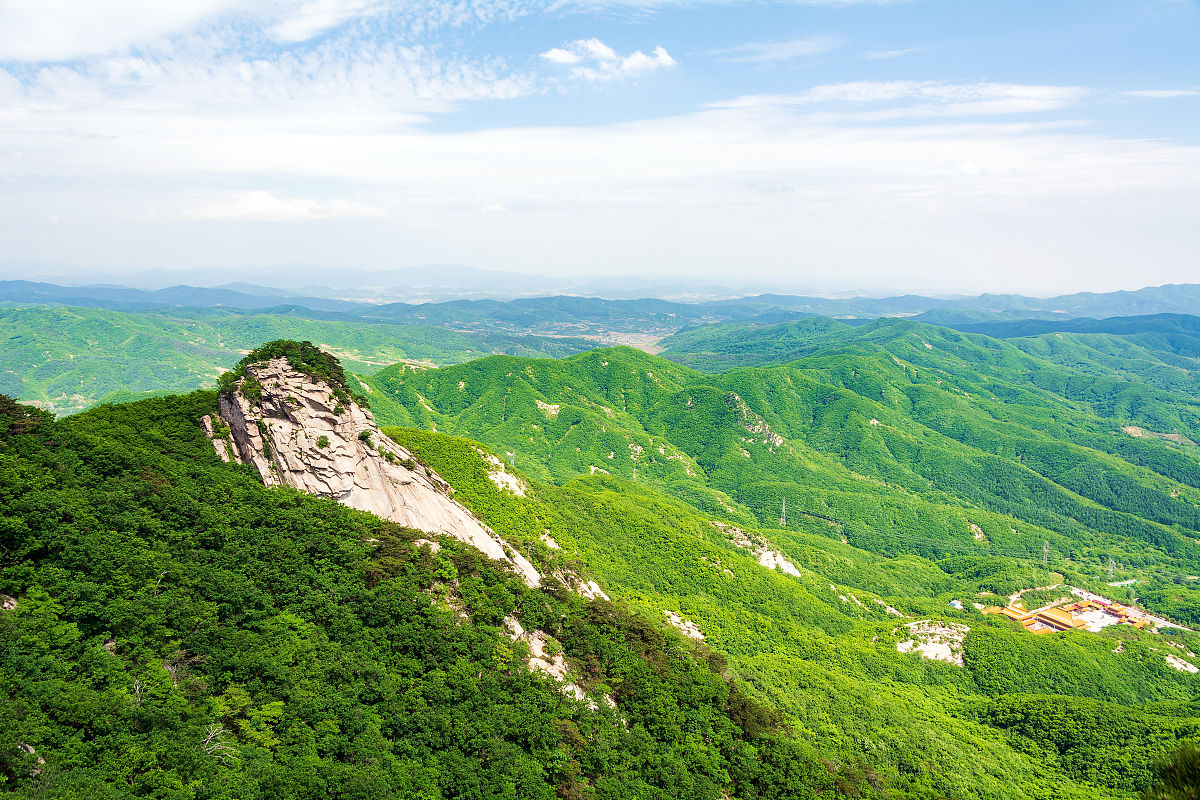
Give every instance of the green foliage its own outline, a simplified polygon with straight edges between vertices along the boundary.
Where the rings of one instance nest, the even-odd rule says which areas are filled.
[[[1033,636],[1022,630],[1010,630],[1006,627],[975,626],[964,641],[964,662],[977,686],[986,694],[1030,693],[1070,695],[1099,700],[1107,700],[1132,706],[1149,701],[1190,700],[1198,695],[1200,678],[1179,674],[1166,663],[1159,648],[1138,640],[1116,641],[1081,632]]]
[[[263,396],[261,383],[251,376],[247,376],[242,380],[238,391],[248,400],[255,404],[260,404]],[[222,375],[221,385],[228,385],[231,381],[225,380]]]
[[[326,448],[330,445],[330,441],[327,435],[322,434],[318,436],[316,443],[318,448]]]
[[[1199,619],[1200,462],[1189,445],[1194,401],[1170,394],[1166,383],[1073,368],[1005,342],[893,319],[854,328],[820,319],[772,333],[801,360],[708,376],[628,348],[597,350],[557,362],[499,356],[432,371],[399,364],[366,381],[381,422],[421,427],[386,432],[450,482],[457,498],[549,575],[598,580],[614,601],[589,603],[558,589],[530,590],[473,550],[444,540],[439,551],[413,544],[420,535],[286,490],[263,491],[247,468],[220,464],[195,425],[211,394],[103,408],[58,423],[9,403],[0,414],[14,433],[0,450],[4,591],[22,600],[0,623],[20,634],[0,661],[0,688],[17,708],[1,720],[48,761],[42,784],[32,787],[25,751],[1,754],[3,775],[29,794],[98,793],[132,773],[142,796],[216,796],[243,785],[242,796],[302,796],[738,797],[849,796],[1018,798],[1131,797],[1154,780],[1148,764],[1196,732],[1200,678],[1170,667],[1165,657],[1200,649],[1194,632],[1033,635],[973,609],[1025,588],[1069,583],[1140,602],[1185,622]],[[547,634],[599,709],[591,712],[521,666],[527,649],[497,632],[507,615]],[[896,652],[912,619],[948,619],[969,625],[961,667]],[[489,449],[521,469],[524,497],[493,483]],[[300,343],[273,344],[310,370],[333,369]],[[680,615],[704,631],[704,643],[684,642],[663,611]],[[763,568],[756,549],[787,559],[798,575]],[[1134,588],[1104,587],[1111,557]],[[745,336],[731,355],[754,355],[765,327]],[[720,339],[695,330],[692,339],[719,354]],[[1048,601],[1061,590],[1028,591],[1027,603]],[[431,428],[469,435],[484,445],[428,432]],[[124,760],[133,752],[154,754],[135,769]],[[368,390],[343,372],[345,391]]]
[[[1141,795],[1146,800],[1197,800],[1200,796],[1200,743],[1193,741],[1183,743],[1173,752],[1159,758],[1155,763],[1156,781]]]
[[[1122,430],[1138,420],[1105,418],[1082,404],[1085,375],[1056,390],[1046,376],[1061,371],[1003,342],[900,320],[882,320],[856,328],[827,320],[807,320],[788,329],[797,343],[810,333],[809,356],[793,363],[705,376],[627,348],[600,350],[556,362],[498,358],[430,371],[387,369],[372,379],[372,387],[406,409],[380,418],[470,436],[508,454],[532,477],[561,483],[581,474],[608,473],[651,485],[735,524],[773,525],[786,501],[789,529],[823,534],[884,555],[914,554],[933,559],[975,555],[986,560],[988,575],[979,574],[976,590],[1003,593],[1046,583],[1050,571],[1040,567],[1043,543],[1049,542],[1052,570],[1096,575],[1112,556],[1129,569],[1161,569],[1178,576],[1200,572],[1200,462],[1170,439],[1132,436]],[[1149,593],[1147,601],[1188,614],[1188,605]]]
[[[492,331],[465,333],[415,320],[416,325],[323,318],[323,314],[296,309],[270,313],[225,308],[130,312],[97,309],[41,306],[0,308],[0,392],[38,403],[60,415],[74,413],[99,402],[129,402],[153,393],[157,396],[214,386],[244,353],[263,342],[280,339],[315,341],[332,350],[348,370],[365,374],[402,359],[426,365],[453,364],[494,353],[539,356],[571,355],[592,346],[588,341],[570,338],[550,338]],[[232,382],[216,386],[221,391],[233,390]]]
[[[307,341],[275,340],[254,349],[236,364],[232,371],[232,377],[228,378],[223,375],[219,382],[223,386],[233,385],[240,376],[240,390],[245,397],[256,403],[261,401],[262,389],[257,380],[246,372],[246,368],[253,364],[274,359],[285,358],[292,369],[327,384],[331,389],[334,398],[341,404],[352,400],[365,409],[369,404],[367,398],[351,389],[346,375],[339,361],[336,357]]]
[[[1059,696],[1042,696],[1018,694],[999,697],[981,707],[978,713],[982,720],[1013,735],[1016,745],[1081,781],[1099,786],[1134,791],[1149,787],[1155,775],[1155,762],[1175,753],[1181,739],[1195,737],[1200,730],[1195,719],[1185,720],[1101,701]],[[1183,761],[1176,756],[1176,766]]]
[[[59,422],[0,397],[1,591],[19,599],[16,611],[0,612],[1,781],[13,797],[300,798],[404,796],[478,798],[718,798],[727,788],[740,797],[826,797],[835,779],[810,750],[778,736],[778,716],[750,700],[701,659],[627,611],[562,592],[533,590],[473,548],[443,539],[439,552],[413,544],[422,534],[290,489],[265,489],[249,468],[220,463],[200,430],[199,418],[213,410],[214,393],[104,407]],[[521,664],[523,652],[496,627],[509,614],[556,637],[587,688],[613,695],[617,709],[598,703],[594,710]],[[437,603],[449,580],[468,621]]]
[[[264,457],[270,460],[272,449],[272,437],[268,423],[263,419],[258,419],[256,422],[262,445]]]
[[[936,564],[908,556],[889,561],[816,534],[757,530],[799,567],[799,578],[763,569],[752,555],[738,548],[705,516],[649,487],[602,475],[573,480],[560,487],[533,483],[523,499],[500,489],[488,478],[488,467],[476,444],[426,432],[389,428],[386,434],[416,452],[457,488],[456,496],[509,541],[520,543],[548,571],[564,567],[594,573],[610,594],[657,620],[667,608],[698,624],[724,669],[745,676],[757,697],[785,711],[796,736],[818,741],[820,758],[840,765],[835,779],[866,792],[874,779],[901,796],[1036,796],[1040,789],[1071,797],[1075,780],[1088,780],[1055,765],[1048,773],[1041,752],[1020,741],[1011,749],[995,736],[991,722],[980,718],[962,698],[976,696],[978,680],[1005,691],[1072,692],[1091,698],[1109,692],[1136,707],[1148,701],[1196,697],[1196,680],[1167,667],[1162,655],[1150,646],[1126,643],[1123,654],[1113,654],[1114,640],[1091,637],[1087,645],[1001,630],[1025,649],[987,648],[992,629],[979,616],[965,617],[985,635],[967,637],[968,670],[897,654],[898,622],[871,593],[873,589],[912,613],[930,613],[918,598],[974,591],[980,580],[997,580],[992,572],[979,573],[988,559],[950,559]],[[538,544],[543,531],[563,548],[550,552]],[[1047,582],[1047,574],[1025,571],[1026,577]],[[1078,797],[1105,795],[1086,788]],[[860,764],[865,744],[869,743],[869,757]]]

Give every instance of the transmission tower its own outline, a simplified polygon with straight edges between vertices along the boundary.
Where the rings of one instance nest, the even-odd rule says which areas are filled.
[[[785,529],[787,525],[786,520],[786,498],[784,498],[782,504],[781,508],[780,527]]]
[[[1049,548],[1048,541],[1044,540],[1043,545],[1043,554],[1042,561],[1044,567],[1048,565]]]

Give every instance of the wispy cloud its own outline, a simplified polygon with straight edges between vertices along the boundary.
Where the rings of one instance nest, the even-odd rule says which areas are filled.
[[[150,123],[165,116],[197,115],[208,126],[259,124],[273,130],[303,116],[318,129],[363,129],[416,123],[466,100],[511,98],[527,95],[537,89],[533,76],[508,69],[503,63],[453,54],[443,56],[422,45],[404,46],[355,38],[324,41],[300,49],[258,53],[231,52],[222,40],[196,35],[137,55],[110,55],[65,65],[48,65],[11,73],[0,68],[0,90],[10,113],[21,114],[25,125],[55,127],[54,119],[76,132],[87,118],[86,128],[101,129],[112,119],[144,116]]]
[[[772,63],[825,53],[836,49],[840,43],[836,38],[828,36],[816,36],[785,41],[748,43],[728,48],[711,51],[710,54],[723,61],[745,63]]]
[[[714,108],[743,108],[781,106],[809,106],[824,110],[848,112],[863,120],[881,120],[907,117],[988,115],[1030,113],[1058,109],[1077,102],[1093,92],[1085,87],[1012,84],[991,82],[957,83],[907,81],[872,82],[863,81],[816,86],[804,92],[792,94],[750,95],[710,104]]]
[[[877,60],[892,59],[923,51],[927,48],[921,47],[912,47],[910,48],[885,50],[877,51],[869,51],[862,54],[868,59]]]
[[[368,13],[376,13],[384,9],[382,4],[376,0],[312,0],[303,4],[293,13],[271,27],[268,31],[272,37],[281,42],[299,42],[306,41],[352,18]]]
[[[1123,95],[1134,97],[1152,99],[1170,99],[1200,95],[1200,91],[1185,89],[1170,89],[1166,90],[1131,90],[1122,92]]]
[[[385,212],[377,207],[341,199],[318,200],[301,197],[279,197],[270,192],[261,190],[246,193],[227,201],[196,206],[185,210],[185,216],[194,219],[230,221],[287,222],[305,222],[340,219],[371,219],[385,216]]]
[[[649,55],[639,50],[622,57],[613,48],[596,38],[575,40],[564,47],[551,49],[541,53],[541,57],[552,64],[570,68],[570,75],[575,78],[591,81],[599,81],[633,77],[663,68],[673,67],[677,63],[662,46],[656,47]]]

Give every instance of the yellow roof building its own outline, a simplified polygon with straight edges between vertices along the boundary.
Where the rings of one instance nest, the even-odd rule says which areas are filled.
[[[1077,619],[1074,615],[1069,612],[1062,609],[1052,608],[1038,612],[1035,616],[1037,620],[1045,624],[1058,630],[1068,630],[1076,627],[1080,627],[1078,623],[1083,621]]]

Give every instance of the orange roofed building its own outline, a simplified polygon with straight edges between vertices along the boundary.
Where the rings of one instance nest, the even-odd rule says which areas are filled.
[[[1063,609],[1051,608],[1036,613],[1034,617],[1040,622],[1047,626],[1060,631],[1068,630],[1087,626],[1087,621],[1078,618],[1073,614]]]
[[[1042,633],[1062,631],[1086,627],[1088,623],[1084,620],[1077,617],[1068,610],[1061,608],[1052,608],[1032,613],[1019,606],[1006,606],[1002,608],[997,606],[991,606],[983,609],[983,614],[998,614],[1014,621],[1020,622],[1025,629],[1037,633]]]

